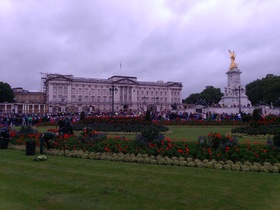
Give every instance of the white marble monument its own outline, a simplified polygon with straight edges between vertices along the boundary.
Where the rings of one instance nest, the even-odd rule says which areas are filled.
[[[233,52],[229,50],[231,62],[229,70],[225,73],[228,75],[227,87],[225,87],[225,90],[224,95],[219,103],[222,107],[246,107],[251,106],[251,102],[249,101],[247,96],[246,93],[245,87],[242,86],[240,78],[241,73],[242,73],[238,67],[237,63],[235,63],[235,59],[236,55],[235,52]]]

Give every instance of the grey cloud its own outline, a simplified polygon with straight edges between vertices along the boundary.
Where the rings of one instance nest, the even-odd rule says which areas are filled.
[[[228,49],[234,50],[237,55],[236,60],[242,72],[241,78],[243,85],[266,76],[270,73],[279,75],[279,61],[280,52],[278,48],[280,31],[278,26],[280,2],[278,0],[264,1],[254,0],[250,1],[242,0],[228,2],[224,1],[196,0],[191,1],[177,0],[154,1],[146,0],[124,0],[120,1],[108,0],[101,1],[95,0],[51,0],[47,1],[25,0],[18,1],[8,0],[1,0],[0,5],[0,61],[1,81],[7,82],[13,87],[21,86],[26,89],[33,90],[40,90],[40,72],[71,74],[75,76],[101,78],[106,78],[116,75],[123,75],[136,76],[140,80],[156,81],[160,80],[169,81],[178,81],[183,83],[183,98],[192,93],[201,92],[208,84],[223,89],[226,85],[227,80],[226,73],[230,63]]]

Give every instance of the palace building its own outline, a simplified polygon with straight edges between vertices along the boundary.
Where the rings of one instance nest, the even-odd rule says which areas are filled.
[[[107,79],[84,78],[76,77],[72,75],[52,74],[45,74],[42,78],[44,84],[43,89],[46,95],[46,104],[50,113],[64,112],[67,113],[79,113],[83,111],[86,113],[97,112],[114,112],[112,113],[142,111],[151,110],[152,112],[165,111],[169,111],[173,109],[179,109],[182,105],[182,98],[181,94],[182,90],[182,82],[166,82],[160,81],[154,82],[142,81],[138,81],[137,77],[127,76],[113,76]]]

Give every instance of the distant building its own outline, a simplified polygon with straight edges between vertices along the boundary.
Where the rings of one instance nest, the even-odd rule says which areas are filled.
[[[18,87],[19,88],[14,88],[12,89],[14,94],[14,102],[12,103],[1,103],[0,106],[0,113],[4,113],[23,114],[43,114],[47,112],[46,100],[46,96],[45,93],[41,92],[31,92],[22,88]]]
[[[17,114],[26,113],[30,114],[37,113],[43,114],[44,113],[47,111],[46,106],[46,98],[45,93],[41,92],[33,92],[26,90],[25,90],[22,88],[13,88],[13,90],[15,98],[15,103],[14,103],[12,111]]]
[[[45,93],[41,92],[31,92],[22,88],[14,88],[12,89],[15,97],[15,101],[18,103],[30,103],[45,104],[46,102],[46,98]]]
[[[137,81],[137,77],[125,76],[113,76],[107,79],[82,78],[71,75],[51,74],[46,74],[42,77],[46,96],[46,104],[51,112],[79,113],[83,111],[87,113],[92,112],[124,112],[143,111],[150,110],[154,112],[161,111],[169,111],[173,109],[179,109],[182,104],[182,99],[181,95],[182,89],[182,82],[165,82],[161,81],[155,82],[141,81]]]

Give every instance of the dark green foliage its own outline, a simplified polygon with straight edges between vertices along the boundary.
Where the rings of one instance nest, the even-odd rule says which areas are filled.
[[[258,109],[254,109],[253,112],[253,121],[259,121],[261,118],[260,111]]]
[[[220,98],[224,95],[221,92],[220,88],[215,88],[212,86],[206,86],[204,90],[200,93],[202,99],[205,99],[206,103],[210,105],[211,104],[213,103],[216,104],[222,99]]]
[[[184,103],[189,104],[194,104],[201,98],[199,93],[194,93],[190,95],[184,100],[183,99]]]
[[[106,134],[95,131],[92,131],[87,134],[83,133],[78,137],[78,140],[82,142],[83,143],[91,144],[95,143],[100,142],[107,139],[107,138]]]
[[[148,126],[152,125],[157,127],[161,132],[167,131],[169,129],[165,126],[160,124],[155,124],[150,120],[151,121],[146,121],[144,117],[88,117],[83,120],[84,121],[80,121],[77,123],[73,124],[74,130],[81,130],[85,127],[90,127],[94,129],[95,130],[101,131],[122,132],[140,132],[145,128]]]
[[[231,131],[233,133],[244,133],[250,135],[267,135],[265,134],[273,135],[278,132],[279,128],[279,125],[261,125],[252,122],[250,126],[245,126],[233,128]]]
[[[215,88],[212,86],[206,86],[204,90],[200,93],[191,94],[189,97],[184,100],[185,103],[190,104],[195,104],[199,101],[203,102],[202,103],[202,105],[207,105],[216,104],[222,99],[220,98],[224,95],[221,92],[220,88]]]
[[[246,85],[246,93],[249,99],[252,103],[252,105],[256,105],[260,102],[263,102],[270,105],[272,103],[277,106],[280,106],[280,99],[279,101],[280,95],[280,76],[276,76],[272,74],[268,74],[265,78],[259,79],[252,82]]]
[[[152,121],[152,119],[151,114],[149,110],[147,110],[145,116],[145,120],[147,123],[151,123]]]
[[[148,126],[144,128],[141,132],[141,136],[148,142],[153,142],[154,139],[157,139],[160,134],[160,130],[155,126]]]
[[[19,133],[20,135],[33,134],[37,134],[38,132],[38,130],[34,129],[29,125],[25,126],[22,126],[20,129]]]
[[[265,134],[274,135],[280,132],[280,117],[272,115],[265,116],[264,118],[261,118],[258,110],[254,110],[253,117],[256,120],[251,121],[249,125],[250,126],[245,126],[237,127],[231,130],[232,133],[245,133],[251,135],[267,135]],[[258,121],[257,119],[260,117],[260,118]]]
[[[85,112],[83,110],[80,114],[80,119],[81,121],[85,119]]]
[[[251,119],[253,119],[251,115],[247,114],[242,116],[242,121],[245,122],[249,122],[253,120]]]
[[[76,123],[78,124],[73,124],[73,127],[75,131],[81,130],[85,127],[87,126],[91,127],[95,130],[101,131],[112,132],[140,132],[148,126],[150,126],[151,125],[143,124],[138,124],[140,125],[133,124],[129,125],[118,123],[120,124],[114,123],[116,124],[98,123],[92,124],[88,124]],[[154,125],[152,125],[158,128],[161,132],[164,132],[168,130],[168,128],[162,125],[158,124]]]
[[[7,102],[11,103],[14,102],[14,97],[13,90],[12,90],[10,85],[7,83],[0,82],[0,103]]]
[[[273,145],[277,147],[280,147],[280,133],[278,133],[274,135],[273,140]]]
[[[217,134],[210,134],[207,136],[199,136],[198,139],[198,145],[204,148],[212,148],[215,150],[219,149],[220,150],[225,151],[226,147],[231,147],[236,146],[238,145],[238,141],[237,137],[233,136],[234,137],[220,136],[218,138]]]

